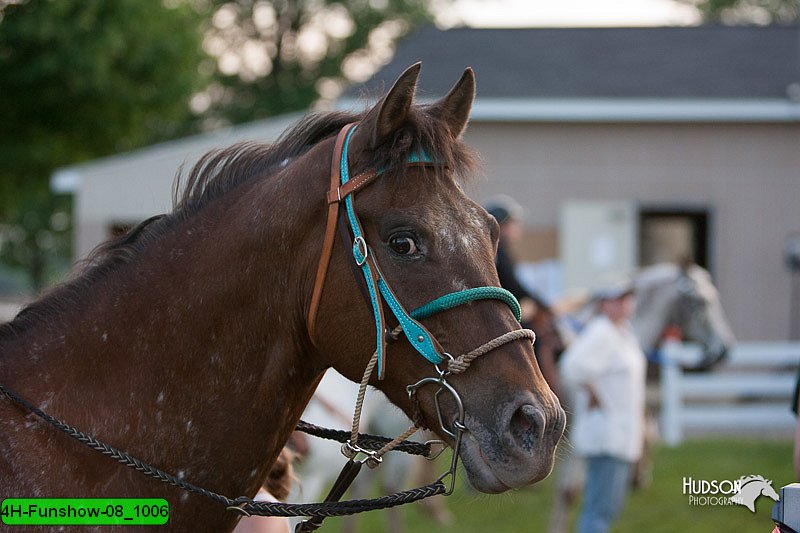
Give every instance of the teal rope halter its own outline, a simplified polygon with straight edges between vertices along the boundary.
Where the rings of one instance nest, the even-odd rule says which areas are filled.
[[[512,293],[503,288],[490,286],[485,286],[454,292],[438,298],[416,309],[410,313],[411,317],[417,320],[422,320],[440,312],[445,311],[469,302],[478,300],[491,299],[499,300],[507,304],[514,314],[517,320],[521,322],[521,310],[520,305]]]

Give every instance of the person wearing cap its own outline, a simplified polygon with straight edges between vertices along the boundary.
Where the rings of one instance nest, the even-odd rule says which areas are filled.
[[[530,322],[537,309],[536,298],[527,290],[517,278],[515,270],[516,263],[510,248],[522,237],[523,229],[522,220],[525,209],[512,198],[505,195],[498,195],[489,200],[486,205],[486,209],[497,221],[500,227],[498,248],[496,256],[496,265],[501,286],[513,294],[519,302],[522,309],[522,322]]]
[[[553,315],[548,305],[543,299],[526,288],[519,280],[516,274],[516,262],[510,248],[522,238],[524,208],[508,195],[496,195],[486,203],[486,209],[499,223],[499,239],[496,257],[496,266],[501,287],[512,293],[521,305],[521,322],[524,326],[534,330],[537,336],[534,347],[541,372],[553,392],[560,398],[561,391],[556,360],[563,348],[563,343],[558,333]]]
[[[598,312],[563,354],[559,363],[562,382],[572,393],[574,410],[571,422],[571,438],[576,454],[584,458],[586,465],[586,482],[578,529],[579,533],[592,533],[608,531],[624,506],[634,464],[641,456],[644,440],[645,388],[646,359],[630,324],[635,304],[632,284],[619,283],[605,287],[595,295]]]

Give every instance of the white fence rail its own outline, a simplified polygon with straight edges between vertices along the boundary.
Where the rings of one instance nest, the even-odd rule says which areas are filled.
[[[700,347],[689,343],[684,344],[673,342],[663,346],[664,361],[661,370],[661,406],[660,421],[662,437],[668,445],[678,445],[687,433],[705,433],[738,434],[753,432],[791,432],[796,422],[790,408],[800,357],[800,342],[743,342],[736,345],[724,363],[707,372],[683,371],[683,366],[690,366],[700,358]]]

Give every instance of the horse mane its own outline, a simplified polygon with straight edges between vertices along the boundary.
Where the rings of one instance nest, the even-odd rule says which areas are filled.
[[[37,300],[23,308],[14,319],[0,326],[0,342],[19,335],[35,324],[40,323],[72,308],[90,286],[120,266],[129,263],[148,245],[164,236],[174,227],[198,214],[205,206],[245,184],[267,177],[305,153],[318,143],[334,135],[346,124],[364,119],[365,113],[328,112],[308,114],[271,144],[250,141],[238,143],[228,147],[209,151],[194,165],[183,183],[182,168],[178,169],[173,190],[173,209],[171,213],[152,216],[122,235],[100,244],[83,260],[76,263],[73,273],[67,281],[48,290]],[[428,106],[411,107],[405,125],[398,130],[389,143],[385,143],[373,152],[371,164],[376,168],[385,168],[387,177],[401,173],[411,152],[421,149],[434,156],[438,163],[436,173],[443,173],[446,167],[463,181],[473,172],[476,166],[474,155],[463,143],[453,140],[443,120]]]
[[[211,202],[252,179],[270,174],[276,169],[285,166],[293,159],[305,153],[312,147],[321,141],[335,134],[346,124],[358,120],[359,116],[341,112],[309,114],[283,133],[274,143],[270,144],[248,141],[238,143],[225,148],[211,150],[201,157],[191,170],[183,183],[182,168],[177,173],[173,190],[173,214],[185,218],[194,215]]]

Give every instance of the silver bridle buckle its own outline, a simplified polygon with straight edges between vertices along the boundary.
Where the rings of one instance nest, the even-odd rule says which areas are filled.
[[[358,266],[363,266],[366,262],[369,254],[369,250],[366,242],[363,236],[359,235],[354,240],[354,256],[356,251],[360,257],[356,256],[355,261]]]

